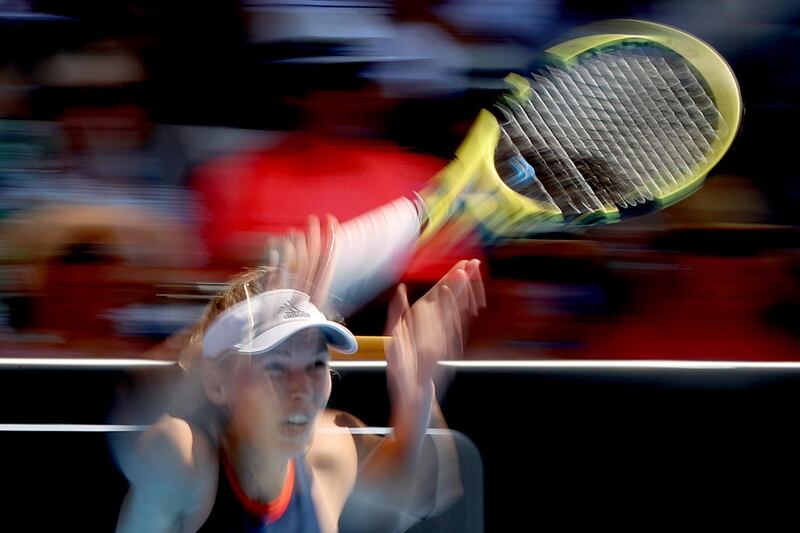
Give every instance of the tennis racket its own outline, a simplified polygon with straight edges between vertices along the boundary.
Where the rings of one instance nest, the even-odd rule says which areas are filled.
[[[526,78],[513,73],[506,78],[512,89],[499,99],[493,112],[482,111],[450,164],[442,170],[422,193],[429,219],[422,240],[437,232],[456,212],[462,212],[491,239],[521,237],[549,226],[608,224],[667,207],[695,192],[732,144],[741,120],[742,104],[736,77],[722,57],[711,46],[688,34],[668,26],[635,20],[615,20],[584,27],[575,37],[547,50],[547,64]]]
[[[451,162],[420,193],[426,217],[421,238],[418,212],[410,200],[401,199],[343,224],[336,239],[338,249],[331,293],[344,317],[398,278],[414,248],[440,230],[456,214],[460,223],[448,238],[478,227],[488,241],[528,236],[551,227],[582,226],[615,222],[666,207],[694,193],[731,145],[741,122],[742,106],[738,84],[729,66],[711,46],[684,32],[663,25],[633,20],[617,20],[586,26],[569,39],[547,50],[547,64],[526,78],[512,73],[507,79],[512,89],[500,97],[493,112],[482,111]],[[375,338],[379,349],[384,340]]]

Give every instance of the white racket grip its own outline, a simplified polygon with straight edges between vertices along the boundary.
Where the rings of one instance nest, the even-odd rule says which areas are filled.
[[[337,238],[336,264],[330,291],[332,303],[345,318],[399,279],[415,251],[420,232],[422,210],[414,201],[403,197],[348,221],[342,224],[340,234]]]

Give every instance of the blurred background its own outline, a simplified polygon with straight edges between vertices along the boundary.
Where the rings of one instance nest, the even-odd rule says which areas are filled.
[[[205,2],[138,0],[0,0],[0,357],[172,357],[153,348],[172,333],[197,319],[206,301],[232,274],[262,261],[267,238],[303,224],[310,213],[348,219],[422,187],[447,161],[481,107],[495,99],[507,71],[529,72],[546,48],[573,27],[607,18],[632,17],[668,23],[697,35],[722,53],[739,78],[746,108],[741,135],[700,192],[668,210],[617,225],[534,236],[530,239],[483,246],[475,235],[454,243],[446,230],[418,252],[403,279],[419,295],[458,258],[476,256],[484,261],[489,307],[474,326],[468,359],[687,359],[792,360],[800,357],[800,238],[800,173],[794,157],[800,108],[800,5],[786,0],[633,1],[481,0],[212,0]],[[388,296],[382,293],[347,321],[357,335],[381,335]]]

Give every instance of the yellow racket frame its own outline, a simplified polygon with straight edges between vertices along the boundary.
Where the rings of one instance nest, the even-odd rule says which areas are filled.
[[[514,191],[503,182],[494,166],[495,149],[499,141],[500,127],[494,115],[483,109],[451,162],[433,179],[434,185],[422,192],[428,211],[428,224],[422,236],[424,242],[449,220],[457,200],[463,194],[467,214],[496,237],[513,236],[515,227],[537,224],[561,224],[565,221],[559,210]],[[695,168],[691,178],[660,195],[655,201],[659,208],[666,207],[684,198],[701,186],[707,175],[730,147],[739,129],[742,112],[741,94],[735,76],[727,63],[712,47],[692,35],[665,25],[638,20],[620,19],[591,24],[576,31],[581,35],[548,49],[547,54],[553,62],[569,65],[583,53],[624,42],[637,42],[658,44],[675,52],[687,61],[706,84],[724,122],[724,129],[718,128],[718,138],[712,143],[708,159]],[[617,208],[609,208],[582,216],[570,224],[589,223],[599,221],[612,222],[620,218]],[[505,79],[512,88],[512,93],[523,99],[530,89],[526,78],[513,74]]]

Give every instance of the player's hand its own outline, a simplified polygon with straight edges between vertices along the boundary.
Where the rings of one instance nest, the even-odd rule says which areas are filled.
[[[420,416],[427,418],[434,392],[434,383],[440,386],[443,370],[438,362],[461,358],[468,327],[472,319],[485,304],[485,296],[479,269],[479,260],[459,261],[428,293],[412,305],[409,304],[405,287],[400,285],[389,309],[388,331],[392,337],[386,355],[388,365],[387,372],[396,430],[403,425],[404,418]]]
[[[266,265],[278,268],[281,278],[279,282],[281,287],[292,288],[310,295],[312,302],[319,307],[323,307],[327,300],[334,269],[338,248],[337,237],[341,234],[339,223],[335,217],[328,215],[322,226],[318,217],[311,215],[305,231],[290,230],[287,235],[270,239],[267,249]]]

